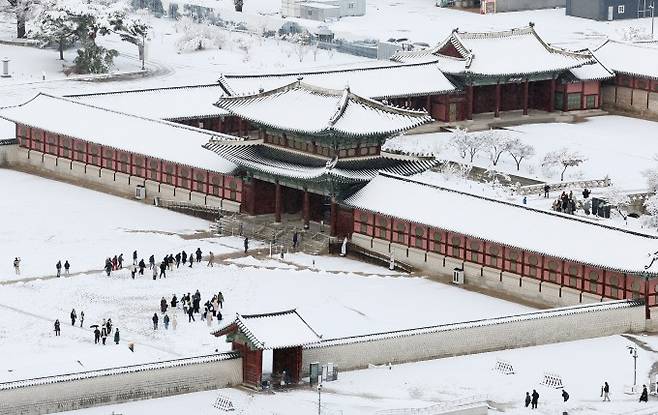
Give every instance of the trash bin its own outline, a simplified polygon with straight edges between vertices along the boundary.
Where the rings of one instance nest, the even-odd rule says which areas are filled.
[[[460,268],[454,268],[453,273],[453,284],[457,284],[459,285],[464,284],[464,270]]]

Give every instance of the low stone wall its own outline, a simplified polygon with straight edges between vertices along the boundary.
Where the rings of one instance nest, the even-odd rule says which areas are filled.
[[[638,115],[653,118],[658,117],[658,92],[654,92],[626,87],[610,85],[602,86],[602,102],[604,109],[611,109],[638,114]]]
[[[219,207],[223,210],[231,212],[239,212],[241,203],[184,189],[111,170],[66,159],[12,145],[13,146],[0,146],[0,167],[12,168],[62,180],[73,184],[127,197],[134,198],[136,185],[145,185],[146,193],[145,203],[152,203],[156,197],[167,200],[178,202],[192,202],[210,206]]]
[[[326,340],[304,347],[302,367],[305,375],[308,375],[309,365],[314,362],[325,364],[331,362],[343,371],[365,368],[370,364],[402,363],[531,346],[627,333],[639,333],[645,330],[644,305],[638,301],[621,300],[605,303],[582,305],[497,318],[393,332]]]
[[[223,354],[124,367],[5,383],[0,384],[0,415],[34,415],[73,410],[90,407],[144,399],[150,399],[174,395],[216,389],[242,383],[242,359],[235,353],[223,353]]]

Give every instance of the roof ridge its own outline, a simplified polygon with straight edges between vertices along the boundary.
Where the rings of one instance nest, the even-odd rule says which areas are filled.
[[[27,104],[41,95],[79,105],[107,112],[151,122],[157,123],[180,129],[188,130],[213,137],[222,136],[229,138],[233,137],[228,134],[216,132],[195,127],[172,122],[167,120],[155,119],[103,107],[80,101],[66,97],[53,95],[48,93],[40,92],[38,95],[21,105]]]
[[[72,94],[62,95],[62,97],[67,98],[72,98],[94,96],[114,95],[134,93],[149,92],[170,90],[183,89],[199,88],[214,87],[222,87],[218,82],[213,84],[202,84],[182,85],[163,87],[146,88],[130,90],[121,90],[98,92],[94,93]]]
[[[447,188],[439,185],[425,182],[406,176],[402,176],[397,174],[380,171],[377,175],[433,188],[438,190],[445,191],[492,202],[547,215],[553,217],[574,221],[615,231],[618,231],[651,239],[658,240],[658,236],[649,235],[644,233],[637,232],[630,229],[625,229],[612,226],[605,224],[588,221],[581,218],[576,217],[559,215],[553,212],[548,211],[535,208],[525,205],[519,205],[515,203],[505,201],[454,189]]]
[[[250,314],[244,314],[236,313],[236,315],[247,319],[252,318],[257,318],[269,316],[286,315],[284,314],[296,313],[296,308],[291,308],[293,309],[284,310],[273,312],[264,313]]]

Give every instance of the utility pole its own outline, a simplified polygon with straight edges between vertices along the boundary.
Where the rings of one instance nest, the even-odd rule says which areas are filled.
[[[144,32],[142,35],[142,46],[141,44],[142,52],[142,63],[141,70],[145,70],[145,36],[146,36]]]
[[[651,33],[652,41],[654,38],[654,24],[655,18],[654,20],[655,14],[655,0],[652,0],[651,7],[650,5],[651,13]]]
[[[319,383],[317,387],[318,393],[318,415],[321,415],[321,397],[322,383]]]

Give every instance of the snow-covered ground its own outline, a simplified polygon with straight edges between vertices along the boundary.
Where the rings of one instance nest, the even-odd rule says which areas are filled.
[[[536,389],[540,395],[538,408],[535,412],[541,414],[560,414],[567,411],[570,415],[617,414],[648,414],[658,412],[658,402],[652,397],[648,404],[637,403],[637,395],[628,395],[623,392],[633,381],[633,361],[626,348],[635,344],[621,335],[602,338],[487,353],[393,366],[392,369],[377,368],[341,373],[337,381],[324,383],[322,395],[323,408],[329,413],[356,414],[374,414],[376,410],[400,408],[421,408],[440,402],[452,401],[483,394],[497,410],[512,414],[525,414],[530,410],[522,405],[525,393]],[[245,414],[284,414],[297,415],[312,413],[317,409],[317,391],[310,389],[278,393],[274,395],[250,395],[235,389],[223,389],[174,397],[69,412],[70,415],[101,415],[113,411],[127,415],[150,411],[163,415],[178,414],[181,408],[200,414],[215,414],[212,404],[219,393],[232,399],[238,411]],[[649,370],[658,357],[656,353],[638,348],[638,384],[649,383]],[[561,390],[539,385],[545,372],[561,375],[565,390],[571,395],[567,404],[562,401]],[[505,375],[493,370],[498,359],[512,363],[515,374]],[[606,381],[611,385],[611,402],[602,402],[600,387]],[[657,342],[656,337],[640,336],[641,341]]]
[[[587,160],[578,167],[571,167],[566,171],[565,180],[600,179],[609,176],[615,186],[625,190],[640,190],[646,188],[646,181],[642,173],[645,170],[655,168],[658,163],[654,157],[658,152],[658,122],[619,116],[599,116],[590,118],[578,123],[551,123],[520,125],[507,128],[511,137],[518,138],[534,147],[535,155],[521,162],[521,171],[517,171],[516,165],[510,154],[503,154],[497,166],[492,166],[488,152],[484,150],[479,151],[474,158],[473,165],[485,168],[491,168],[509,174],[516,174],[551,182],[560,182],[559,168],[547,171],[541,167],[544,156],[549,152],[565,148],[577,151]],[[397,136],[385,144],[386,148],[414,153],[433,153],[442,159],[463,163],[470,161],[462,158],[451,144],[452,132]]]
[[[217,350],[227,350],[231,346],[211,336],[206,322],[188,323],[182,312],[177,311],[178,331],[153,330],[150,318],[159,308],[159,299],[201,290],[202,303],[221,290],[227,300],[222,312],[228,320],[237,312],[246,314],[298,308],[313,327],[327,338],[506,315],[531,310],[526,307],[420,278],[391,273],[388,269],[348,259],[291,254],[281,263],[275,259],[258,259],[252,256],[210,268],[204,263],[171,271],[166,279],[152,280],[150,274],[132,280],[127,269],[115,272],[109,277],[100,271],[107,256],[122,253],[127,260],[136,248],[140,258],[154,253],[159,261],[165,254],[200,249],[207,253],[240,255],[242,241],[233,237],[218,238],[194,233],[208,230],[208,222],[140,203],[13,171],[0,169],[0,187],[17,190],[12,197],[0,199],[0,216],[6,219],[0,237],[0,274],[7,283],[0,286],[0,356],[23,356],[27,358],[0,360],[0,381],[211,353]],[[122,334],[123,345],[95,346],[89,325],[98,323],[104,318],[111,318]],[[74,276],[13,282],[7,280],[54,274],[55,261],[69,259]],[[69,314],[73,308],[85,312],[84,328],[70,326]],[[12,259],[21,256],[21,276],[14,275]],[[62,337],[54,337],[53,324],[56,318],[62,322]],[[134,355],[125,346],[127,340],[137,343]]]

